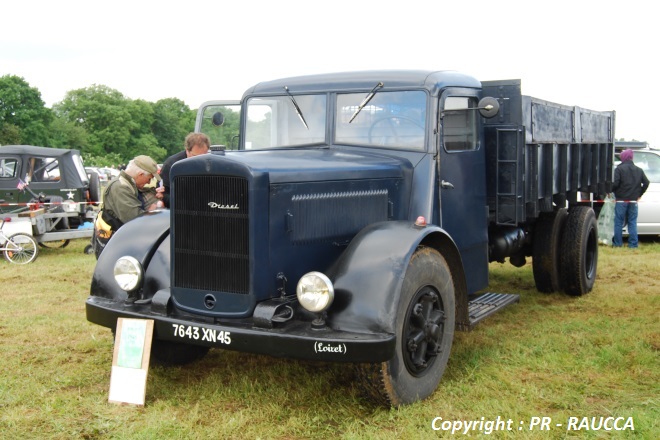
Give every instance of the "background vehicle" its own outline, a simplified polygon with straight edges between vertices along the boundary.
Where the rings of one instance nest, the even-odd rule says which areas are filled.
[[[587,294],[595,283],[598,253],[596,216],[590,207],[577,203],[577,192],[604,194],[611,190],[613,166],[614,112],[599,112],[557,104],[521,95],[520,80],[483,82],[455,72],[405,71],[370,71],[296,77],[260,83],[244,93],[240,109],[230,114],[240,119],[237,147],[211,133],[218,152],[176,162],[171,171],[172,208],[130,221],[115,234],[98,259],[86,305],[87,320],[114,329],[118,317],[147,318],[156,322],[152,358],[165,362],[185,363],[203,356],[210,347],[305,359],[354,363],[364,389],[377,401],[393,405],[407,404],[431,395],[446,369],[455,330],[466,330],[494,312],[518,300],[518,295],[487,293],[489,261],[509,261],[519,267],[532,255],[535,283],[542,292],[563,290],[572,295]],[[199,110],[196,130],[226,126],[229,102],[205,103]]]
[[[640,198],[639,203],[638,220],[637,222],[639,235],[660,235],[660,151],[649,149],[635,149],[634,152],[633,162],[643,170],[650,182],[649,187],[644,195]],[[615,167],[620,162],[619,153],[615,153]],[[628,232],[624,227],[624,234]]]
[[[89,177],[92,173],[96,173],[100,181],[104,182],[110,179],[107,173],[96,167],[85,167],[85,171],[87,172]]]
[[[108,180],[112,180],[114,178],[119,176],[120,172],[119,170],[112,168],[107,167],[103,167],[99,169],[99,170],[104,173],[107,177]]]
[[[29,222],[32,226],[32,233],[40,244],[60,247],[66,245],[69,239],[87,237],[91,236],[91,231],[77,229],[82,225],[93,220],[95,213],[95,206],[100,200],[100,185],[97,173],[92,172],[88,175],[83,165],[79,151],[24,145],[0,146],[0,214],[5,218],[11,218],[12,222],[6,226],[14,227],[18,221]]]

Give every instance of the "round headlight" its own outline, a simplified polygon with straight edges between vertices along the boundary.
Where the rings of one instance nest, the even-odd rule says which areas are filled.
[[[334,288],[329,278],[325,275],[319,272],[309,272],[301,277],[297,285],[296,291],[297,297],[301,305],[307,310],[313,312],[321,312],[327,310],[333,302],[334,296]]]
[[[141,264],[134,258],[130,256],[123,256],[116,261],[114,268],[114,276],[115,280],[121,289],[128,292],[132,291],[141,285],[143,274]]]

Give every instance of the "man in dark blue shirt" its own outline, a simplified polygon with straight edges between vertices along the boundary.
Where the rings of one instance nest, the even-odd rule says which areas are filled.
[[[638,248],[637,218],[638,216],[638,200],[645,192],[649,185],[649,181],[642,169],[633,164],[633,150],[627,149],[620,154],[621,163],[617,167],[614,174],[613,191],[616,198],[614,234],[612,242],[614,247],[620,247],[623,245],[622,238],[622,231],[624,223],[627,217],[628,229],[628,248]]]
[[[199,155],[208,153],[210,148],[210,139],[206,134],[200,133],[191,133],[186,136],[184,143],[184,150],[169,157],[164,163],[160,173],[162,180],[163,187],[157,188],[157,197],[162,200],[166,208],[170,209],[170,178],[169,176],[172,165],[180,160]]]

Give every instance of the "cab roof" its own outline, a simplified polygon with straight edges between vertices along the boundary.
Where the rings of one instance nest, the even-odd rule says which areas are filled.
[[[371,91],[378,82],[384,83],[381,90],[394,89],[427,89],[433,97],[442,89],[449,86],[471,88],[481,88],[481,83],[473,77],[454,71],[404,70],[370,70],[363,71],[317,74],[278,79],[259,83],[247,90],[243,96],[244,98],[250,95],[281,95],[284,91],[284,86],[288,87],[290,93],[336,92]]]
[[[10,154],[17,155],[27,155],[39,157],[60,157],[75,153],[79,154],[79,150],[64,149],[52,148],[28,145],[7,145],[5,146],[0,146],[0,155],[6,155]]]

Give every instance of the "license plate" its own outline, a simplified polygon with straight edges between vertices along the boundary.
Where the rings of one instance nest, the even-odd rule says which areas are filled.
[[[178,338],[199,341],[215,343],[226,345],[231,345],[231,333],[228,331],[219,331],[215,329],[190,325],[172,324],[173,328],[173,335]]]

